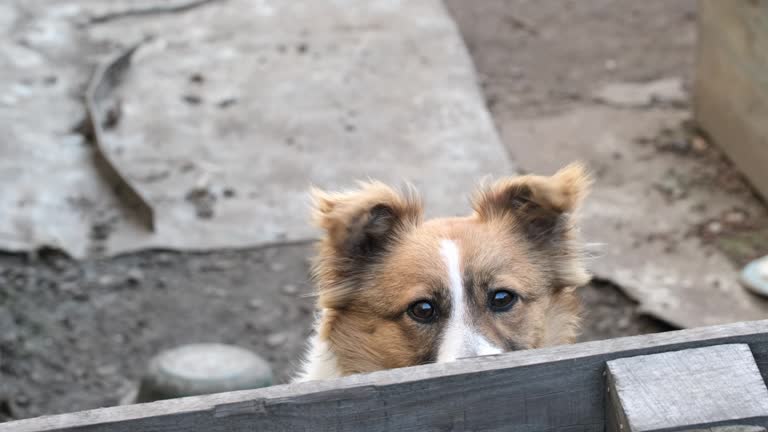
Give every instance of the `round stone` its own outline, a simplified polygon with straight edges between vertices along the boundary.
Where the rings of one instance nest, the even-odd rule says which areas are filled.
[[[768,256],[766,256],[751,262],[742,270],[740,279],[743,285],[744,285],[754,293],[768,298]]]
[[[141,381],[136,402],[147,402],[157,400],[241,390],[260,388],[272,385],[273,380],[271,368],[267,362],[257,355],[243,348],[220,344],[192,344],[168,350],[160,353],[150,361],[147,373]]]

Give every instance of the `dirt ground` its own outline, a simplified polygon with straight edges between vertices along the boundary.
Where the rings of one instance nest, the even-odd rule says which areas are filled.
[[[253,349],[271,362],[279,382],[288,378],[300,354],[312,320],[312,289],[307,280],[308,260],[313,250],[308,243],[256,249],[195,254],[164,251],[151,251],[110,259],[76,262],[49,250],[32,256],[0,255],[0,421],[113,405],[129,393],[149,358],[158,350],[189,342],[232,342]],[[690,82],[695,36],[695,0],[628,0],[560,1],[556,2],[495,0],[479,2],[448,0],[449,9],[458,22],[475,62],[488,103],[500,130],[508,117],[533,117],[576,107],[587,102],[592,90],[601,82],[643,80],[680,75]],[[667,330],[665,325],[640,315],[636,306],[609,283],[597,281],[581,290],[587,311],[583,339],[590,340]]]

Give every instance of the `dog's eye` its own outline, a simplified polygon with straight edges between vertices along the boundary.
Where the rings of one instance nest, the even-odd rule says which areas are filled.
[[[512,308],[517,301],[519,297],[516,293],[506,290],[497,290],[492,292],[489,296],[489,305],[491,309],[495,312],[503,312],[508,310]]]
[[[414,303],[409,306],[408,311],[409,316],[413,319],[419,322],[426,323],[433,321],[437,315],[436,308],[430,301],[422,300]]]

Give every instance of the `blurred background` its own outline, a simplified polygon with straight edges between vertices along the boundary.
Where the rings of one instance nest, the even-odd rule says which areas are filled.
[[[586,308],[583,341],[767,317],[768,303],[739,279],[742,267],[768,253],[768,215],[760,196],[766,194],[768,74],[768,1],[623,0],[561,1],[509,0],[361,0],[4,0],[0,10],[0,421],[129,403],[150,359],[162,350],[197,342],[233,344],[252,350],[271,364],[275,383],[285,383],[296,366],[312,326],[314,302],[308,272],[315,232],[308,224],[308,185],[340,189],[368,176],[396,184],[409,179],[423,192],[430,215],[459,215],[469,211],[467,195],[481,177],[526,173],[549,174],[572,160],[584,160],[596,176],[594,191],[580,216],[593,256],[594,282],[581,290]]]

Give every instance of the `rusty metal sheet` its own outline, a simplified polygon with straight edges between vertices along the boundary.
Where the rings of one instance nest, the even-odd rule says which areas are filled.
[[[75,129],[85,114],[79,94],[95,64],[94,57],[107,51],[104,44],[84,38],[68,18],[73,11],[67,5],[30,1],[12,1],[0,3],[0,185],[0,248],[13,251],[33,250],[45,246],[61,248],[81,257],[89,252],[90,239],[101,223],[117,216],[115,199],[108,184],[99,177],[89,144]]]
[[[11,192],[0,194],[0,248],[24,250],[44,245],[59,247],[76,256],[118,253],[147,248],[207,249],[250,246],[273,242],[305,239],[316,234],[308,225],[306,190],[310,184],[332,188],[351,185],[355,179],[373,177],[395,183],[409,180],[423,191],[431,213],[452,214],[468,210],[466,195],[480,176],[513,172],[482,101],[471,62],[455,26],[439,1],[292,2],[276,1],[222,0],[172,13],[136,14],[124,13],[138,3],[145,9],[150,2],[57,1],[54,8],[17,0],[10,4],[25,8],[30,27],[48,24],[69,37],[57,41],[73,54],[45,67],[54,70],[78,69],[60,77],[58,94],[47,88],[33,94],[28,105],[0,111],[0,130],[17,120],[9,139],[3,139],[0,177]],[[98,60],[148,37],[154,38],[137,49],[130,69],[114,93],[114,117],[103,132],[104,153],[137,192],[149,202],[154,218],[154,232],[131,219],[116,203],[116,195],[89,163],[94,154],[82,136],[69,132],[84,114],[78,95]],[[3,68],[3,95],[38,66]],[[15,50],[28,50],[33,62],[49,61],[34,49],[14,46]],[[56,118],[50,128],[34,127],[39,118]],[[100,48],[98,56],[82,51],[89,43]],[[61,144],[67,140],[77,143],[77,153]],[[47,180],[45,173],[75,181]],[[33,198],[22,201],[22,191]]]

